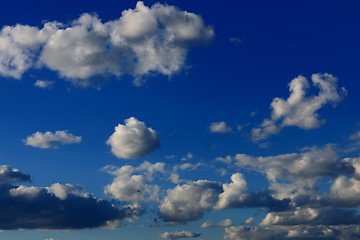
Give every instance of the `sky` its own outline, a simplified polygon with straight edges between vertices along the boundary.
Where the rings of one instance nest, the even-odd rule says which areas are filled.
[[[19,0],[0,4],[0,239],[25,240],[171,239],[235,240],[302,239],[360,239],[360,124],[358,75],[360,47],[360,3],[354,0],[252,1],[226,0],[222,2],[201,0],[135,1],[92,0],[34,1]]]

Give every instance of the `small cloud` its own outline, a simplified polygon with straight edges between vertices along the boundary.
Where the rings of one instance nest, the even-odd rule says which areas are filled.
[[[252,224],[254,222],[254,218],[253,217],[249,217],[245,222],[245,224]]]
[[[188,152],[186,156],[183,157],[179,160],[183,161],[186,161],[192,159],[194,157],[192,153]]]
[[[29,136],[24,140],[25,144],[26,145],[39,148],[45,149],[52,148],[56,148],[60,145],[71,144],[80,143],[82,139],[82,137],[80,136],[76,136],[70,133],[69,134],[66,130],[64,131],[57,131],[54,133],[48,131],[44,133],[38,131],[30,136]]]
[[[164,232],[160,234],[160,237],[164,239],[167,239],[176,240],[180,238],[192,238],[201,236],[201,233],[197,232],[183,231],[175,231],[173,232]]]
[[[106,142],[106,144],[110,145],[112,153],[118,158],[123,159],[131,159],[143,156],[151,152],[160,147],[160,144],[157,132],[151,128],[148,128],[145,123],[140,121],[133,117],[132,117],[125,120],[125,125],[119,124],[115,127],[115,131],[109,138]]]
[[[349,139],[352,140],[360,140],[360,131],[357,132],[349,136]]]
[[[225,134],[226,133],[231,133],[232,131],[232,129],[225,123],[227,122],[222,121],[220,122],[215,122],[211,123],[211,124],[209,128],[210,132],[215,133]]]
[[[42,89],[52,89],[55,83],[55,81],[47,80],[38,80],[32,85],[35,87]]]
[[[241,38],[237,37],[231,37],[229,40],[230,42],[238,45],[239,44],[245,43],[244,42]]]

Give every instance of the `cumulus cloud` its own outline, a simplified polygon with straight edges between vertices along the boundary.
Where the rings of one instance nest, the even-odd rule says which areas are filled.
[[[295,126],[304,129],[312,129],[317,128],[324,123],[325,120],[319,118],[317,111],[327,104],[335,104],[341,101],[346,92],[345,88],[339,89],[337,85],[337,78],[332,75],[327,73],[321,74],[313,74],[311,78],[313,86],[319,90],[318,95],[308,95],[308,91],[310,88],[310,84],[306,78],[302,76],[293,79],[289,84],[290,96],[285,100],[281,98],[274,98],[271,104],[272,113],[270,119],[265,119],[258,128],[252,128],[252,137],[254,141],[257,141],[265,139],[274,134],[278,133],[283,128],[289,126]]]
[[[104,167],[104,170],[108,173],[115,176],[113,182],[105,187],[105,193],[113,198],[118,200],[123,201],[134,203],[138,203],[144,200],[157,200],[160,188],[157,185],[147,184],[152,181],[155,174],[160,173],[164,174],[165,163],[158,163],[152,164],[146,161],[138,167],[134,167],[127,165],[123,166],[119,168],[111,166]]]
[[[175,231],[173,232],[164,232],[160,234],[160,237],[164,239],[167,239],[176,240],[180,238],[192,238],[201,236],[201,233],[197,232],[185,231]]]
[[[232,183],[222,185],[223,191],[219,196],[219,199],[216,206],[217,208],[222,209],[228,208],[233,205],[243,201],[246,197],[247,183],[243,175],[239,173],[238,173],[231,175],[231,179]]]
[[[120,124],[115,127],[115,131],[109,138],[106,142],[106,144],[110,145],[112,153],[117,157],[123,159],[130,159],[143,156],[149,153],[158,148],[159,148],[160,144],[157,132],[151,128],[148,128],[145,123],[140,121],[133,117],[132,117],[125,120],[125,125]]]
[[[44,133],[38,131],[30,136],[29,136],[24,140],[25,144],[26,145],[39,148],[45,149],[52,148],[56,148],[60,145],[71,144],[80,143],[82,139],[82,137],[80,136],[76,136],[70,133],[69,134],[66,130],[64,131],[57,131],[54,133],[48,131]]]
[[[232,132],[232,131],[231,127],[228,126],[226,122],[222,121],[220,122],[215,122],[211,123],[210,128],[209,126],[209,131],[213,133],[218,133],[223,134]]]
[[[24,25],[8,26],[3,27],[0,32],[0,75],[20,79],[25,72],[35,66],[40,67],[46,67],[57,72],[63,77],[75,84],[83,86],[97,86],[102,84],[104,80],[94,80],[94,76],[98,75],[119,77],[125,74],[133,76],[135,84],[140,84],[144,82],[144,78],[152,73],[158,73],[166,76],[170,76],[178,72],[184,67],[187,55],[191,47],[211,41],[214,35],[212,27],[206,25],[201,17],[193,13],[187,12],[175,7],[161,4],[155,4],[150,7],[145,6],[143,2],[139,1],[134,9],[125,10],[119,18],[112,21],[104,22],[97,16],[85,13],[69,24],[65,24],[57,22],[48,22],[41,28]]]
[[[55,83],[55,81],[47,80],[38,80],[32,85],[34,86],[41,89],[49,89],[53,88],[53,87]]]
[[[176,186],[176,187],[167,191],[167,195],[159,205],[159,216],[167,222],[184,222],[197,220],[203,216],[203,214],[213,209],[218,199],[218,196],[222,191],[220,183],[203,180],[192,182],[185,184]]]

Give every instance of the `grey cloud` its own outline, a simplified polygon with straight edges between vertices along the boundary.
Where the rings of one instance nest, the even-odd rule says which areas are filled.
[[[121,17],[113,21],[103,22],[96,15],[84,14],[69,24],[64,24],[56,22],[47,22],[42,29],[25,25],[5,26],[0,32],[0,75],[20,79],[25,72],[35,66],[40,67],[46,67],[57,72],[63,77],[75,84],[82,86],[93,86],[98,87],[105,81],[93,79],[99,75],[120,77],[125,74],[133,76],[135,85],[140,85],[144,82],[144,78],[152,73],[157,73],[167,76],[171,76],[180,71],[184,67],[188,51],[195,45],[208,42],[213,38],[214,34],[212,27],[206,25],[200,16],[184,11],[172,6],[156,4],[150,7],[145,6],[143,2],[139,1],[135,8],[123,11]]]
[[[319,93],[316,95],[312,95],[308,96],[307,92],[310,87],[308,80],[304,76],[299,76],[291,81],[289,84],[290,96],[285,100],[281,98],[274,98],[271,104],[272,113],[270,119],[265,119],[259,127],[252,129],[252,137],[254,141],[259,141],[265,139],[274,134],[278,133],[283,127],[294,126],[304,129],[310,129],[317,128],[324,123],[324,120],[320,119],[317,111],[327,104],[335,104],[341,101],[346,92],[344,88],[338,90],[337,82],[337,78],[330,74],[326,73],[320,74],[321,73],[310,76],[314,87],[319,89]]]
[[[29,183],[31,180],[30,175],[20,172],[18,169],[10,167],[11,166],[5,165],[1,165],[0,168],[0,184],[11,184],[24,182],[28,181]]]

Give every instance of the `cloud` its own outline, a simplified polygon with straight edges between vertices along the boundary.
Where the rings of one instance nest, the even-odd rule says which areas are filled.
[[[55,83],[55,81],[47,80],[38,80],[32,85],[34,86],[41,89],[49,89],[53,88],[53,87]]]
[[[108,195],[115,199],[122,201],[136,203],[146,200],[157,200],[159,191],[159,186],[155,185],[147,184],[153,180],[154,175],[160,173],[164,174],[165,163],[159,163],[152,164],[146,161],[138,167],[134,167],[127,165],[123,166],[119,168],[111,166],[104,167],[104,170],[108,173],[115,176],[113,182],[105,187],[104,192]]]
[[[231,175],[231,183],[222,185],[223,191],[219,196],[219,199],[216,205],[217,209],[224,209],[229,208],[229,207],[234,205],[239,202],[243,202],[246,197],[247,183],[243,175],[239,173],[238,173]]]
[[[223,134],[232,132],[231,126],[230,128],[226,123],[227,122],[222,121],[220,122],[215,122],[211,123],[210,128],[209,126],[209,131],[213,133],[218,133]]]
[[[31,180],[30,175],[20,172],[18,169],[10,167],[11,166],[5,165],[0,165],[0,184],[12,184],[17,183],[24,182],[28,181],[29,183]]]
[[[82,137],[80,136],[76,136],[70,133],[69,134],[66,130],[64,131],[57,131],[54,133],[48,131],[44,133],[38,131],[30,136],[29,136],[24,140],[25,144],[26,145],[43,149],[56,148],[60,145],[71,144],[80,143],[82,139]]]
[[[212,27],[206,25],[200,16],[169,5],[155,4],[150,7],[145,6],[143,2],[139,1],[134,9],[125,10],[119,18],[112,21],[104,22],[97,16],[85,13],[75,20],[67,24],[56,22],[48,22],[41,28],[18,24],[14,26],[4,26],[0,32],[0,75],[20,79],[26,71],[35,67],[44,67],[56,71],[64,78],[79,86],[93,86],[97,87],[103,83],[106,78],[96,79],[96,76],[113,76],[120,77],[125,74],[133,76],[135,84],[141,85],[146,77],[155,72],[169,77],[183,69],[188,52],[194,45],[206,43],[212,40],[214,33]]]
[[[111,202],[97,198],[88,193],[80,186],[69,184],[54,183],[49,187],[39,187],[22,185],[18,186],[12,185],[12,183],[30,181],[30,176],[8,166],[0,166],[0,213],[0,229],[4,230],[21,229],[78,229],[106,227],[116,222],[118,223],[122,220],[130,220],[137,214],[136,209],[133,210],[128,206],[122,209],[115,207]]]
[[[243,223],[248,224],[252,224],[254,222],[254,218],[252,217],[250,217]]]
[[[159,214],[162,219],[167,222],[184,222],[197,220],[203,216],[203,214],[213,209],[218,199],[218,195],[222,192],[220,183],[203,180],[199,180],[194,182],[190,182],[186,184],[176,186],[176,187],[167,191],[167,195],[159,205]]]
[[[110,145],[112,153],[118,158],[125,159],[130,159],[143,156],[151,152],[160,147],[160,144],[157,132],[151,128],[148,128],[145,123],[140,121],[133,117],[132,117],[125,120],[125,125],[120,124],[115,127],[115,131],[109,138],[106,142],[106,144]]]
[[[183,231],[175,231],[173,232],[164,232],[160,234],[160,237],[164,239],[168,239],[175,240],[181,238],[192,238],[201,236],[201,233],[197,232]]]
[[[265,139],[274,134],[278,133],[283,127],[294,126],[304,129],[312,129],[317,128],[324,123],[325,120],[319,118],[317,111],[327,104],[335,104],[341,101],[346,92],[344,88],[338,90],[337,82],[337,78],[330,74],[326,73],[320,74],[313,74],[311,78],[313,86],[319,90],[318,94],[308,96],[307,92],[310,87],[308,80],[302,76],[295,77],[289,84],[290,96],[285,100],[281,98],[274,98],[271,104],[272,113],[270,119],[265,119],[258,128],[252,128],[252,137],[254,141],[259,141]]]
[[[232,226],[233,223],[231,219],[225,219],[221,221],[217,224],[212,223],[211,221],[207,221],[202,224],[201,227],[202,228],[206,228],[223,227],[228,227]]]
[[[238,154],[235,156],[236,164],[241,167],[246,167],[252,170],[258,171],[266,174],[266,175],[269,180],[274,182],[278,180],[306,181],[308,183],[312,183],[320,177],[327,176],[335,176],[341,173],[352,173],[354,168],[344,161],[340,161],[339,158],[332,145],[327,145],[322,148],[315,147],[303,149],[301,153],[292,153],[266,157],[254,157],[244,154]]]
[[[360,131],[357,132],[349,136],[349,139],[352,140],[359,140],[360,138]]]

